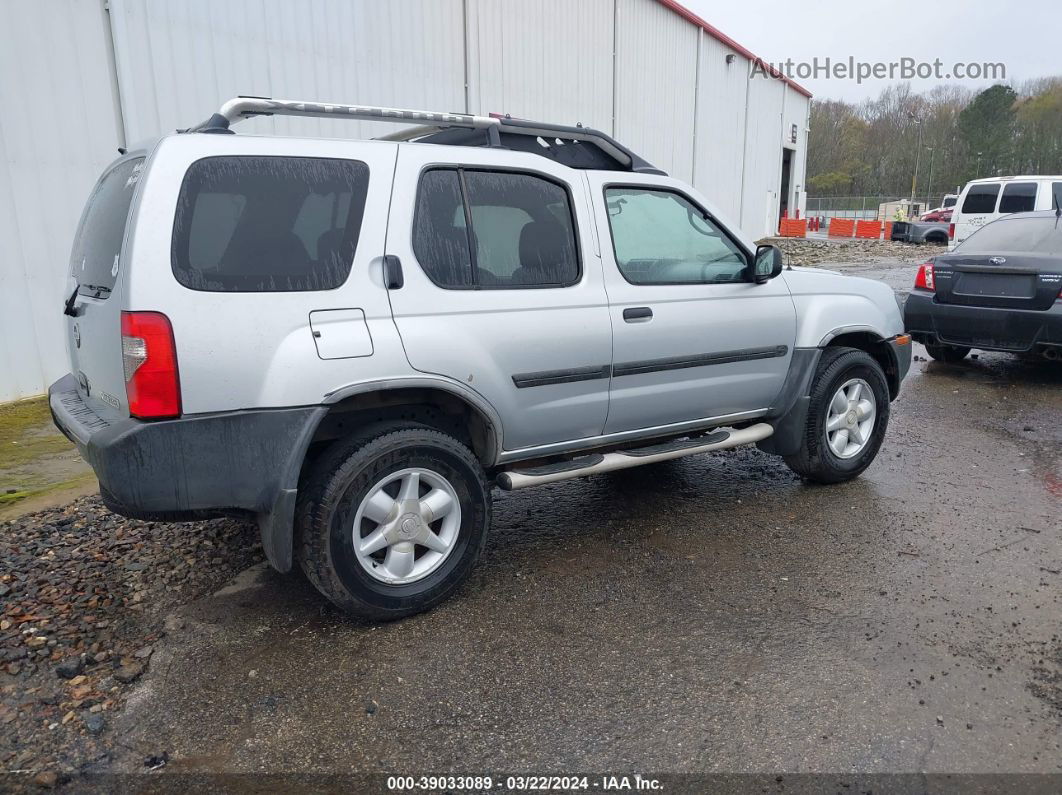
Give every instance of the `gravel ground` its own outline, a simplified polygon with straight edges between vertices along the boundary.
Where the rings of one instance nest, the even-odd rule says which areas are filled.
[[[122,706],[127,689],[149,668],[155,642],[166,633],[166,617],[174,607],[214,590],[235,574],[262,559],[256,527],[231,520],[216,520],[193,525],[150,523],[125,519],[109,512],[94,496],[59,509],[45,511],[0,524],[0,761],[7,771],[32,770],[46,786],[56,769],[74,771],[106,755],[104,739],[110,716]]]
[[[781,248],[786,256],[785,263],[793,265],[809,265],[828,264],[833,268],[838,263],[861,263],[888,260],[907,262],[921,262],[933,254],[942,252],[942,247],[915,245],[891,241],[855,239],[771,238],[767,241]]]

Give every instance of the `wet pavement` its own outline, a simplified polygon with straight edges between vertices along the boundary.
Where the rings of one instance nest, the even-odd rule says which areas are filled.
[[[620,771],[829,771],[1062,772],[1062,367],[985,353],[956,366],[929,362],[919,347],[879,458],[859,480],[830,488],[804,485],[779,460],[753,449],[708,455],[514,493],[496,492],[493,532],[478,570],[455,598],[426,615],[383,626],[357,625],[331,609],[303,579],[253,566],[220,592],[182,607],[113,729],[114,754],[98,770],[144,770],[145,758],[166,759],[167,771],[438,773]],[[885,262],[843,267],[903,289],[913,281],[914,265]]]

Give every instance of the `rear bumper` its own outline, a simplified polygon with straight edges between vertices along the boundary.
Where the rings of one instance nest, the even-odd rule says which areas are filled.
[[[1062,346],[1062,304],[1056,302],[1052,308],[1046,311],[1005,308],[979,307],[937,303],[932,295],[912,292],[907,299],[904,312],[905,327],[919,343],[944,344],[981,349],[1018,352],[1037,351],[1044,348]]]
[[[196,518],[204,513],[236,509],[267,515],[293,499],[303,456],[325,407],[226,412],[182,417],[178,419],[148,422],[129,418],[113,421],[102,420],[81,400],[74,377],[68,374],[49,387],[49,403],[56,426],[74,443],[95,472],[109,508],[136,518]]]

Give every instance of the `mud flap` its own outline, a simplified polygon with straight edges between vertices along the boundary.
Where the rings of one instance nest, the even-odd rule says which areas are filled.
[[[297,489],[279,489],[271,511],[257,514],[261,537],[261,542],[268,562],[279,572],[286,573],[291,570],[293,562],[293,535],[294,517]]]

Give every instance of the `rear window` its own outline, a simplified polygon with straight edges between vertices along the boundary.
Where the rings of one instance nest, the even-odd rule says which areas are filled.
[[[955,197],[948,197],[943,200],[942,207],[946,209],[946,208],[950,208],[954,206],[957,201]]]
[[[172,268],[179,283],[195,290],[230,292],[310,291],[334,289],[345,282],[351,269],[363,215],[369,175],[368,166],[361,161],[319,158],[235,156],[206,158],[193,163],[185,175],[178,202],[173,231]]]
[[[985,214],[994,212],[1000,185],[995,183],[971,185],[963,202],[961,212],[965,214]]]
[[[977,231],[956,248],[956,252],[964,254],[1031,253],[1062,255],[1062,224],[1057,223],[1055,217],[1051,215],[1038,217],[1002,218],[986,225]]]
[[[1025,212],[1034,210],[1037,190],[1037,183],[1007,183],[1004,188],[999,205],[999,213],[1010,213]]]
[[[80,294],[106,298],[114,287],[119,269],[119,259],[131,202],[144,158],[134,158],[122,162],[115,166],[102,177],[89,199],[73,244],[70,275],[78,282]]]
[[[1062,208],[1062,182],[1056,182],[1052,184],[1052,204],[1051,209],[1057,210]]]

